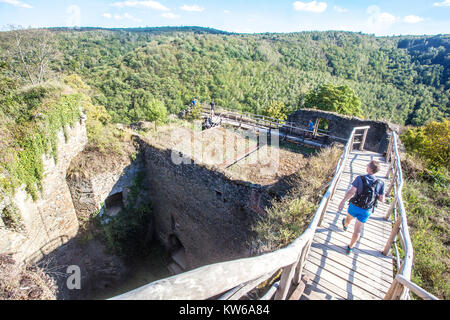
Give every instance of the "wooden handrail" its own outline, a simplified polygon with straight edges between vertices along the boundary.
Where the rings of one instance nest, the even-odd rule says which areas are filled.
[[[345,163],[352,149],[355,132],[369,127],[356,127],[352,131],[345,147],[344,152],[336,166],[335,173],[330,185],[324,195],[310,223],[305,231],[287,247],[268,253],[259,256],[208,265],[180,274],[153,282],[121,295],[112,298],[112,300],[143,300],[147,299],[160,300],[172,300],[185,299],[189,300],[206,299],[213,297],[261,277],[265,278],[266,274],[274,274],[283,268],[277,291],[273,290],[277,299],[285,299],[291,287],[292,282],[298,283],[303,271],[304,262],[309,252],[315,231],[325,212],[330,198],[333,194],[338,181],[344,169]]]
[[[401,166],[401,160],[399,154],[397,141],[398,137],[396,133],[392,131],[391,139],[386,156],[386,161],[391,161],[392,165],[389,167],[393,174],[392,182],[390,188],[395,190],[394,198],[392,203],[385,218],[387,220],[391,217],[396,207],[399,213],[396,219],[395,224],[388,241],[383,252],[384,256],[388,254],[397,235],[400,236],[400,243],[404,252],[404,257],[395,279],[385,297],[386,300],[403,300],[408,299],[410,289],[420,297],[427,299],[431,297],[436,298],[411,282],[411,276],[413,264],[413,249],[408,227],[406,213],[402,197],[403,182],[403,178]]]
[[[242,117],[243,115],[250,119],[258,124],[258,121],[263,123],[264,126],[270,127],[290,129],[295,129],[304,132],[310,133],[311,131],[308,129],[303,128],[289,124],[285,121],[279,119],[253,114],[247,112],[237,111],[228,111],[230,110],[220,111],[219,110],[214,113],[223,117],[234,117],[234,119],[237,123],[237,116],[241,116],[240,121],[242,121]],[[347,141],[347,139],[342,138],[334,136],[324,133],[317,133],[317,136],[326,136],[336,140]],[[207,110],[203,112],[208,113]],[[272,121],[266,119],[268,119],[274,120]],[[321,130],[319,131],[326,132]]]
[[[428,300],[439,300],[438,298],[431,294],[426,291],[420,287],[410,281],[403,276],[399,274],[398,273],[394,281],[396,281],[405,287],[406,287],[416,294],[418,296],[423,299]]]

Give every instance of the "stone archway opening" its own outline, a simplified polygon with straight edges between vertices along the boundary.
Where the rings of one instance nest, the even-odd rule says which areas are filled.
[[[123,200],[123,194],[122,192],[118,192],[107,197],[105,201],[105,208],[108,216],[113,217],[117,215],[122,209],[124,205]]]
[[[168,240],[169,246],[169,250],[172,261],[168,266],[169,271],[173,274],[178,274],[184,272],[187,268],[187,264],[186,251],[183,245],[176,234],[170,234]]]

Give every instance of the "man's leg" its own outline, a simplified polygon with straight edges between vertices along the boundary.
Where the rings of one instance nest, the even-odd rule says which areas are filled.
[[[354,233],[353,233],[351,241],[349,245],[349,248],[352,249],[357,241],[359,240],[363,225],[365,224],[363,223],[358,220],[357,220],[355,224]]]
[[[345,228],[347,228],[351,222],[353,218],[353,216],[351,216],[351,215],[347,213],[347,215],[345,219],[345,223],[344,224]]]

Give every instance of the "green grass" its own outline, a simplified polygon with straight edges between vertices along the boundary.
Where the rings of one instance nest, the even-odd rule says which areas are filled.
[[[342,153],[341,149],[334,147],[321,150],[308,159],[308,163],[297,172],[292,180],[293,187],[286,196],[279,200],[272,200],[271,207],[267,209],[267,215],[260,220],[254,228],[258,250],[263,251],[272,251],[287,245],[301,235],[310,223],[313,216],[323,195],[332,179],[337,162]]]
[[[448,190],[443,190],[428,181],[407,179],[405,185],[403,192],[403,197],[407,214],[410,235],[413,247],[414,259],[412,281],[434,295],[442,299],[448,299],[450,296],[450,287],[449,266],[448,262],[450,257],[448,248],[449,228],[449,222]]]

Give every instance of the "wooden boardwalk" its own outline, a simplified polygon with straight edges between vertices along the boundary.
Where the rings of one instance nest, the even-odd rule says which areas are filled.
[[[350,154],[334,195],[331,199],[322,223],[317,229],[311,246],[311,250],[305,265],[305,273],[310,280],[300,300],[379,300],[383,299],[393,281],[393,268],[392,255],[384,256],[382,252],[392,230],[391,222],[383,220],[390,205],[381,202],[364,226],[361,236],[352,254],[346,255],[346,247],[351,240],[355,219],[351,223],[347,231],[343,230],[341,221],[346,216],[347,204],[341,212],[337,211],[340,202],[356,177],[362,174],[366,174],[366,165],[372,160],[379,160],[383,168],[375,176],[385,182],[385,191],[389,186],[389,181],[385,178],[388,167],[381,155],[373,152],[353,150]]]

